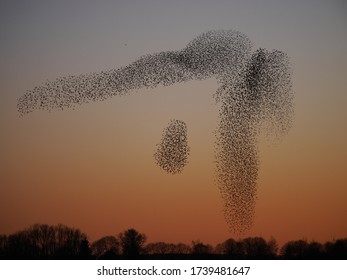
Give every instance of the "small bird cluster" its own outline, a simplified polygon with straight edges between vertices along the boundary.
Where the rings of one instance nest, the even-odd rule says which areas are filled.
[[[178,120],[171,120],[168,126],[164,129],[161,140],[159,144],[157,144],[157,150],[154,154],[155,160],[158,166],[167,172],[173,174],[180,173],[188,162],[188,158],[190,150],[187,139],[187,127],[184,121]]]
[[[204,33],[198,36],[180,51],[167,51],[143,56],[129,65],[99,73],[62,77],[27,91],[18,101],[18,111],[23,115],[38,109],[49,110],[53,109],[71,107],[92,101],[104,100],[112,96],[123,95],[141,88],[153,88],[159,86],[166,86],[191,80],[200,80],[215,77],[219,85],[214,97],[220,105],[220,121],[216,131],[216,169],[218,185],[225,203],[225,217],[232,230],[241,234],[253,224],[259,161],[257,147],[257,140],[260,129],[264,127],[280,135],[284,134],[290,127],[293,110],[293,94],[291,86],[291,72],[287,55],[277,50],[269,51],[258,49],[252,53],[252,43],[244,33],[232,30],[218,30]],[[181,172],[186,163],[189,150],[187,143],[186,126],[182,121],[172,121],[164,131],[162,140],[155,155],[156,162],[161,168],[172,174]]]

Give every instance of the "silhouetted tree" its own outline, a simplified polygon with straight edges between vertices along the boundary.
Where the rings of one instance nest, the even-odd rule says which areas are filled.
[[[86,235],[80,232],[80,230],[67,227],[63,225],[52,226],[46,225],[36,224],[26,229],[10,235],[8,238],[7,252],[8,258],[13,259],[79,259],[81,256],[82,243],[87,241]]]
[[[131,257],[140,255],[143,251],[144,244],[146,240],[146,236],[144,234],[140,234],[139,232],[134,229],[129,229],[119,234],[119,237],[123,255]]]
[[[325,243],[324,247],[327,258],[332,259],[340,259],[347,260],[347,238],[343,239],[339,239],[334,242],[329,242]]]
[[[273,237],[272,236],[268,242],[268,245],[270,249],[271,253],[273,256],[277,256],[278,251],[279,249],[278,244],[275,238]]]
[[[230,258],[234,258],[239,257],[242,252],[241,253],[240,243],[236,241],[232,238],[226,240],[222,243],[217,245],[215,249],[215,252],[218,254],[226,255],[230,257]]]
[[[309,243],[306,251],[304,256],[302,256],[306,259],[320,259],[324,258],[324,246],[321,244],[317,242],[314,241]]]
[[[191,252],[191,247],[186,244],[180,243],[176,244],[175,245],[174,252],[177,254],[190,254]]]
[[[260,237],[250,237],[242,240],[242,255],[243,255],[248,259],[257,259],[262,258],[260,259],[273,257],[273,255],[270,247],[264,239]]]
[[[232,238],[228,239],[222,243],[217,245],[215,249],[215,253],[224,255],[230,259],[266,259],[275,258],[277,255],[278,246],[276,241],[273,237],[267,243],[263,238],[259,237],[249,237],[251,238],[246,238],[242,240],[237,241]]]
[[[169,243],[161,242],[158,242],[154,243],[149,243],[145,248],[146,254],[153,255],[162,255],[167,254],[176,255],[189,254],[191,250],[191,249],[188,245],[180,243],[178,244]]]
[[[57,258],[68,259],[74,259],[79,258],[80,254],[81,246],[82,242],[87,239],[86,235],[82,233],[79,229],[70,228],[66,226],[62,225],[58,225],[55,230],[56,230],[56,240],[58,247],[56,255]]]
[[[192,244],[192,251],[191,251],[193,255],[205,255],[212,254],[213,250],[212,246],[208,244],[205,244],[199,241],[193,241]]]
[[[118,239],[114,236],[105,236],[96,241],[92,243],[91,247],[92,253],[96,258],[112,258],[120,254],[120,245]],[[108,253],[107,254],[107,255],[104,254]]]
[[[146,245],[145,250],[146,254],[151,254],[149,255],[158,254],[160,255],[165,254],[172,254],[173,244],[162,242],[157,242],[155,243],[150,243]]]
[[[55,251],[58,246],[58,244],[56,244],[56,227],[47,225],[45,224],[36,224],[27,229],[28,237],[32,243],[35,243],[36,248],[37,246],[38,257],[46,257],[50,256],[51,258],[55,253]]]
[[[219,243],[214,247],[213,252],[215,254],[217,254],[222,255],[224,251],[223,245],[224,241],[223,243]]]
[[[8,246],[7,248],[8,258],[13,259],[36,259],[40,258],[40,253],[37,247],[32,239],[29,235],[31,233],[27,230],[24,230],[8,236]]]
[[[5,235],[0,235],[0,259],[6,259],[7,254],[8,240],[7,236]]]
[[[78,259],[86,260],[91,259],[92,259],[92,252],[91,250],[89,241],[86,238],[82,240],[80,244],[79,256]]]
[[[197,241],[193,241],[191,246],[181,243],[177,244],[161,242],[150,243],[145,246],[146,236],[133,229],[129,229],[119,234],[119,239],[114,236],[106,236],[94,242],[90,245],[86,235],[79,230],[62,225],[52,226],[41,224],[36,224],[10,235],[0,235],[0,259],[90,259],[94,258],[105,259],[133,258],[142,255],[141,258],[158,259],[164,258],[169,259],[188,259],[192,258],[207,259],[267,259],[280,257],[284,259],[340,259],[347,260],[347,238],[323,244],[313,241],[309,243],[304,240],[289,241],[282,246],[279,257],[277,254],[278,248],[276,240],[272,237],[267,243],[262,237],[251,237],[240,240],[228,239],[214,248],[210,245]],[[119,254],[122,249],[123,257]]]
[[[297,240],[295,241],[290,241],[284,244],[281,249],[281,255],[283,258],[290,259],[304,259],[307,254],[308,250],[308,245],[307,241],[303,240]]]
[[[325,258],[332,259],[332,248],[334,245],[334,243],[330,241],[327,242],[323,245],[324,255]]]

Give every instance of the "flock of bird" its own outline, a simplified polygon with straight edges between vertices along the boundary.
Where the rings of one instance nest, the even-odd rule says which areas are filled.
[[[277,50],[269,51],[262,49],[252,50],[252,44],[248,37],[240,32],[232,30],[218,30],[204,33],[196,37],[184,49],[177,51],[165,51],[143,56],[127,66],[97,73],[63,77],[47,82],[28,91],[19,98],[17,107],[20,114],[24,115],[38,109],[46,110],[67,108],[94,101],[101,101],[113,96],[124,95],[141,88],[153,88],[159,86],[167,86],[192,80],[202,80],[215,77],[219,86],[213,96],[220,105],[219,117],[220,121],[215,133],[216,172],[218,185],[224,202],[224,212],[227,223],[237,233],[242,233],[253,225],[259,161],[257,142],[259,132],[264,128],[279,135],[286,133],[290,127],[293,113],[293,94],[291,82],[291,72],[288,55]],[[186,164],[189,153],[186,123],[174,119],[164,131],[161,141],[154,156],[157,164],[164,170],[173,174],[180,173]],[[199,92],[195,98],[199,100]]]
[[[157,144],[157,150],[154,155],[155,160],[158,166],[167,172],[173,174],[180,173],[188,162],[188,158],[190,150],[187,139],[187,127],[184,121],[178,120],[171,120],[168,126],[164,129],[161,140],[159,144]]]

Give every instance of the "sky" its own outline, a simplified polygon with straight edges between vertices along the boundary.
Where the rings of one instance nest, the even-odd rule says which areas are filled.
[[[130,0],[126,1],[2,1],[0,8],[0,234],[10,234],[36,223],[63,224],[81,229],[92,241],[107,235],[114,235],[129,228],[135,228],[148,236],[148,242],[164,241],[189,243],[194,239],[214,245],[231,237],[261,236],[267,239],[274,236],[281,245],[287,241],[301,238],[323,242],[347,236],[347,109],[347,28],[347,4],[343,1],[230,1],[224,0],[202,1],[193,0],[183,1]],[[219,106],[212,97],[218,85],[214,78],[152,89],[141,89],[131,94],[60,111],[39,111],[20,117],[16,105],[19,97],[36,86],[63,76],[84,74],[118,68],[127,65],[143,55],[157,52],[182,49],[190,41],[204,31],[233,29],[246,34],[253,43],[254,50],[260,47],[270,50],[276,49],[287,53],[291,60],[295,98],[295,114],[291,130],[280,142],[269,141],[261,135],[258,147],[260,161],[254,226],[243,236],[237,236],[230,230],[223,216],[223,202],[216,183],[214,148]],[[163,130],[172,119],[184,120],[187,125],[190,150],[189,163],[181,174],[175,175],[165,173],[156,166],[153,156]]]

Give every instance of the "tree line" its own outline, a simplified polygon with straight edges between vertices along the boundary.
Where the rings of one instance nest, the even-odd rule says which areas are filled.
[[[10,235],[0,235],[0,259],[124,259],[342,259],[347,260],[347,238],[327,242],[323,244],[314,241],[298,240],[286,242],[280,249],[274,237],[267,241],[261,237],[250,237],[238,240],[231,238],[215,246],[211,246],[200,241],[194,241],[189,245],[181,243],[176,244],[163,242],[146,243],[147,238],[145,234],[141,233],[134,229],[128,229],[115,236],[106,236],[90,243],[86,234],[77,229],[62,225],[36,224]]]

